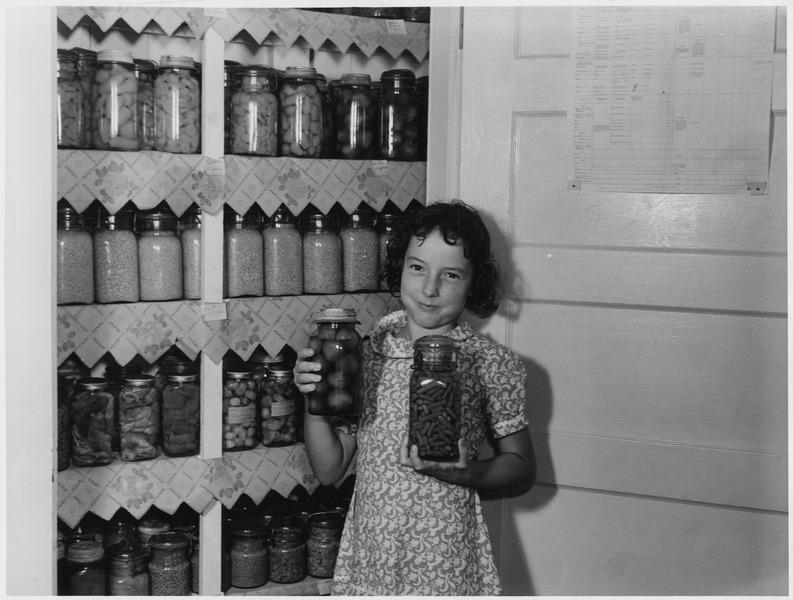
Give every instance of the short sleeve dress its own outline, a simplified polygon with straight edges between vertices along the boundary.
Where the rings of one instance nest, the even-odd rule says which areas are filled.
[[[408,428],[409,378],[413,355],[412,342],[395,337],[406,321],[405,311],[397,311],[379,320],[364,346],[364,406],[357,424],[346,429],[357,436],[358,453],[356,483],[337,558],[332,594],[337,595],[498,595],[501,588],[477,492],[472,488],[451,484],[399,464],[399,448]],[[461,435],[472,457],[477,457],[489,428],[497,439],[527,427],[525,412],[525,366],[513,352],[473,331],[465,322],[446,335],[462,343],[458,363],[462,379]]]

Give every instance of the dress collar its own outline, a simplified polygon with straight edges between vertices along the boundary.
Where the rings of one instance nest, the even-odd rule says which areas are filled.
[[[397,337],[398,332],[406,325],[407,320],[406,311],[400,309],[384,317],[374,326],[370,334],[370,343],[374,352],[388,358],[413,358],[413,341]],[[461,322],[452,330],[444,335],[452,339],[462,342],[473,335],[473,330],[468,322]]]

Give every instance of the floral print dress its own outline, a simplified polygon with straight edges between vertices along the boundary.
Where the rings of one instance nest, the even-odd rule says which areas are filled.
[[[356,483],[341,542],[334,575],[333,595],[497,595],[501,589],[477,492],[472,488],[451,484],[399,464],[399,450],[408,429],[409,381],[413,355],[412,342],[394,337],[406,321],[405,311],[397,311],[379,320],[365,344],[364,406],[358,423],[338,426],[343,430],[356,435],[358,448]],[[462,376],[461,435],[472,459],[477,456],[489,428],[497,438],[525,429],[525,366],[514,353],[475,332],[466,322],[446,335],[462,343],[457,365]]]

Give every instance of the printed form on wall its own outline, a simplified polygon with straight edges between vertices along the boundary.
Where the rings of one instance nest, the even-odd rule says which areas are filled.
[[[772,82],[775,23],[775,7],[585,7],[573,9],[574,61],[568,117],[569,189],[589,191],[703,193],[764,192],[769,169]]]

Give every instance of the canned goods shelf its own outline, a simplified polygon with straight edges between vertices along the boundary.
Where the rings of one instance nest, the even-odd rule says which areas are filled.
[[[224,593],[228,596],[302,596],[329,595],[331,590],[332,579],[321,579],[310,576],[305,579],[296,583],[284,584],[269,582],[265,585],[259,588],[251,589],[231,588]]]

